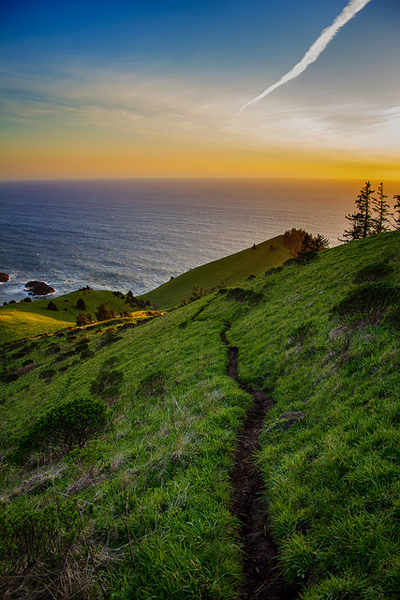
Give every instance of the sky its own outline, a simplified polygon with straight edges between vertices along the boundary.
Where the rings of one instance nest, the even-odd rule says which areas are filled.
[[[316,61],[304,73],[240,112],[242,107],[272,85],[297,64],[324,29],[329,26],[349,2],[346,0],[0,0],[0,179],[130,177],[262,177],[400,180],[400,0],[371,0],[337,34]]]

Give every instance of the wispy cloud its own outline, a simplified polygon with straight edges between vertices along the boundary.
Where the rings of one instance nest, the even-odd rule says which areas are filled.
[[[393,97],[387,93],[384,103],[373,97],[363,98],[357,89],[353,96],[348,89],[346,100],[331,96],[331,92],[315,99],[310,92],[295,98],[272,98],[268,106],[260,104],[256,111],[247,111],[239,121],[236,117],[238,95],[243,94],[237,83],[216,83],[199,74],[195,77],[121,72],[108,69],[69,68],[58,72],[58,78],[20,74],[14,69],[10,79],[3,73],[3,91],[0,96],[3,117],[9,124],[16,123],[21,136],[30,131],[39,132],[38,139],[57,136],[61,144],[64,136],[70,140],[74,135],[77,143],[85,134],[85,144],[95,139],[126,148],[146,146],[205,148],[265,151],[307,149],[345,148],[349,150],[375,149],[389,143],[395,145],[392,133],[395,117]]]
[[[324,29],[320,35],[303,57],[296,65],[277,82],[269,87],[262,93],[246,103],[241,108],[240,113],[248,106],[257,103],[278,88],[303,73],[311,64],[315,62],[340,29],[372,0],[350,0],[349,4],[346,6],[340,14],[328,28]]]

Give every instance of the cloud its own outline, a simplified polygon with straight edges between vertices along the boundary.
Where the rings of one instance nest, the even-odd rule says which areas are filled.
[[[281,86],[302,74],[311,64],[315,62],[340,29],[372,0],[350,0],[349,3],[329,27],[323,30],[321,34],[308,50],[299,63],[298,63],[276,83],[269,87],[259,95],[246,103],[241,108],[240,113],[249,105],[255,104]]]

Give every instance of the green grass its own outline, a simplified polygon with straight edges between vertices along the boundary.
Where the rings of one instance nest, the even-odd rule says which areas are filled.
[[[177,277],[146,294],[142,295],[141,299],[150,301],[152,305],[162,310],[168,309],[178,305],[180,301],[189,298],[194,287],[201,287],[205,293],[222,287],[239,285],[251,276],[258,276],[273,267],[278,267],[291,257],[289,250],[283,245],[283,236],[281,235],[259,244],[254,248],[249,248],[234,254],[206,264],[191,270]]]
[[[399,513],[398,423],[400,412],[398,305],[385,306],[368,321],[339,322],[332,309],[359,289],[357,274],[368,265],[388,264],[383,280],[392,286],[400,285],[399,232],[391,232],[322,252],[312,264],[291,266],[240,284],[240,289],[221,290],[146,323],[137,326],[122,319],[1,346],[0,392],[2,416],[0,431],[2,462],[1,478],[0,555],[2,559],[2,582],[8,583],[10,598],[19,598],[18,585],[28,588],[27,597],[48,586],[56,597],[71,598],[78,589],[81,598],[147,599],[236,599],[241,575],[238,524],[229,511],[232,491],[229,475],[238,434],[251,398],[226,374],[227,352],[220,336],[230,322],[228,341],[239,348],[239,375],[244,384],[260,386],[271,395],[275,407],[268,413],[257,458],[265,484],[264,498],[279,551],[279,565],[288,580],[296,582],[305,600],[392,600],[399,588],[399,535],[396,523]],[[98,399],[106,406],[106,426],[70,453],[50,445],[33,450],[23,466],[12,461],[12,453],[24,433],[53,408],[78,398]],[[286,428],[279,416],[288,411],[303,411],[306,417]]]

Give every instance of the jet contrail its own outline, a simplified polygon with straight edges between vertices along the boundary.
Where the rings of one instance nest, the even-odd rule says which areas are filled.
[[[298,76],[307,69],[309,65],[316,61],[336,34],[348,21],[354,17],[356,13],[363,9],[371,0],[351,0],[348,4],[334,21],[328,28],[324,29],[318,38],[309,49],[299,63],[298,63],[276,83],[271,86],[259,95],[248,102],[241,108],[240,113],[249,105],[256,103],[279,87]]]

